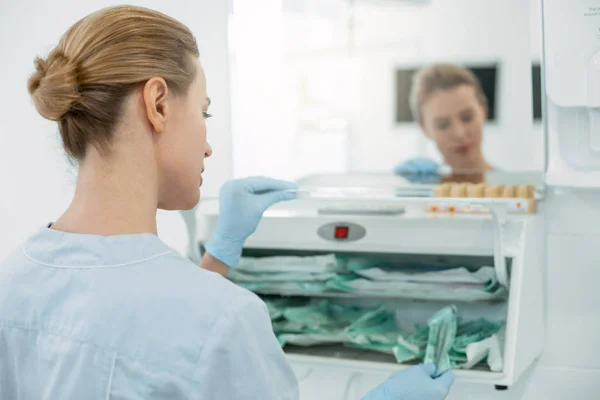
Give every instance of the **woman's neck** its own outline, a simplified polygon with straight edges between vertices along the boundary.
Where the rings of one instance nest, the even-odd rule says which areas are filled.
[[[77,233],[95,234],[107,236],[124,234],[157,233],[156,221],[157,201],[157,170],[150,152],[138,149],[122,149],[117,152],[111,150],[110,157],[104,158],[95,148],[91,148],[85,158],[80,164],[75,195],[71,204],[64,214],[53,224],[52,228],[63,231]]]

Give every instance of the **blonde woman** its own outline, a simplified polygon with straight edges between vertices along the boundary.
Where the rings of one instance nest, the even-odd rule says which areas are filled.
[[[449,166],[456,174],[472,174],[493,169],[482,153],[483,130],[488,111],[486,97],[477,78],[467,69],[447,64],[436,64],[419,71],[414,78],[410,98],[411,110],[415,119],[426,136],[433,141],[443,158],[444,164]],[[431,159],[423,158],[415,158],[401,163],[394,169],[395,173],[415,182],[436,182],[440,180],[439,171],[440,165]]]
[[[238,287],[220,275],[236,265],[245,239],[254,231],[264,210],[273,203],[294,197],[287,190],[296,185],[262,177],[228,182],[221,191],[219,224],[199,268],[163,243],[157,236],[156,209],[188,210],[198,202],[205,159],[213,152],[206,139],[209,100],[196,42],[187,26],[158,12],[138,7],[112,7],[90,14],[70,28],[46,58],[38,58],[28,87],[40,115],[57,122],[66,152],[80,163],[76,191],[70,206],[55,222],[37,232],[0,265],[0,398],[15,400],[60,399],[228,399],[298,399],[298,386],[291,368],[274,335],[266,306],[255,294]],[[370,399],[443,399],[453,381],[450,372],[434,380],[432,366],[419,366],[393,376],[370,394]]]

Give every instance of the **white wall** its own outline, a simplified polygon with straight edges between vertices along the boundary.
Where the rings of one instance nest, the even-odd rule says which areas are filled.
[[[118,1],[90,0],[83,2],[66,0],[60,1],[24,0],[3,3],[0,22],[4,34],[0,38],[0,51],[4,62],[0,67],[4,95],[0,97],[0,129],[3,139],[0,148],[0,260],[35,230],[57,217],[67,207],[73,192],[76,169],[69,166],[61,149],[55,124],[43,120],[37,113],[27,92],[26,82],[33,69],[33,60],[36,55],[44,55],[54,46],[67,28],[86,14],[108,5],[122,3]],[[138,0],[128,2],[159,10],[179,19],[190,27],[196,36],[208,81],[208,90],[212,100],[211,112],[216,116],[209,121],[209,139],[214,149],[214,156],[208,161],[203,195],[216,195],[218,186],[231,174],[231,150],[228,59],[227,54],[227,1],[182,1],[166,2],[155,0]],[[159,235],[170,245],[180,250],[184,250],[186,234],[178,213],[159,213]]]

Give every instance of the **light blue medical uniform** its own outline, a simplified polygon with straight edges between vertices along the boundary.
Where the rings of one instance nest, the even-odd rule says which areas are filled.
[[[296,379],[273,333],[266,307],[257,296],[233,284],[219,275],[200,268],[184,258],[151,234],[104,236],[66,233],[46,228],[37,233],[0,265],[0,400],[99,399],[105,400],[200,399],[260,399],[264,400],[298,399],[298,390]]]

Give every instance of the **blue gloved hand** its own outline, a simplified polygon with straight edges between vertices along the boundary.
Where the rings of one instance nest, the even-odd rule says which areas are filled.
[[[415,158],[406,161],[396,166],[393,172],[397,175],[399,175],[407,179],[411,182],[420,183],[433,183],[438,182],[440,178],[438,172],[440,165],[433,160],[426,158]]]
[[[436,369],[434,364],[421,364],[408,369],[397,372],[380,385],[366,395],[362,400],[442,400],[446,398],[454,381],[454,377],[451,371],[446,372],[437,378],[432,378]]]
[[[231,268],[237,264],[241,255],[244,242],[256,229],[265,210],[275,203],[295,198],[296,194],[285,190],[297,189],[297,185],[292,182],[282,181],[264,177],[253,177],[249,178],[227,181],[220,190],[219,217],[216,230],[212,238],[205,246],[207,252]]]

